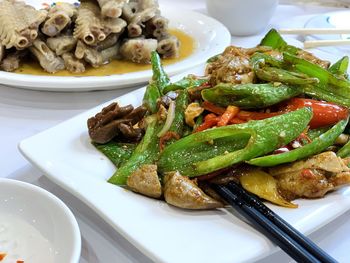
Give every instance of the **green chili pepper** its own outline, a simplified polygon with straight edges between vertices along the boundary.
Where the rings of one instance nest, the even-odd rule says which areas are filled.
[[[345,97],[340,94],[337,94],[330,90],[328,90],[324,88],[319,85],[305,85],[307,86],[303,86],[303,92],[307,95],[320,100],[324,100],[330,102],[336,103],[336,104],[350,108],[350,99],[349,97]]]
[[[163,67],[161,61],[160,57],[157,52],[153,51],[151,55],[151,61],[153,74],[152,78],[152,82],[156,84],[160,91],[161,95],[164,95],[163,89],[169,84],[170,80]]]
[[[273,48],[274,49],[278,49],[278,50],[285,47],[287,44],[286,42],[281,36],[275,29],[271,29],[265,36],[261,41],[260,44],[262,46],[268,46]]]
[[[147,109],[149,113],[153,114],[157,112],[157,101],[160,97],[161,96],[158,88],[156,84],[154,83],[150,83],[146,88],[146,90],[143,99],[143,104]]]
[[[241,84],[237,85],[222,83],[212,88],[203,90],[201,94],[202,94],[203,99],[225,107],[231,105],[237,106],[243,109],[258,108],[262,108],[267,107],[296,96],[302,93],[302,89],[298,87],[293,87],[287,86],[282,84],[277,86],[271,83],[261,84]]]
[[[105,144],[101,144],[93,143],[94,146],[100,151],[117,167],[119,167],[129,159],[136,147],[136,144],[128,143],[121,143],[112,141]]]
[[[177,133],[180,137],[182,137],[185,117],[184,113],[186,108],[187,108],[189,99],[188,94],[186,90],[182,91],[179,91],[179,93],[176,99],[175,114],[174,120],[173,121],[169,129],[169,131]]]
[[[328,70],[330,72],[334,74],[347,77],[347,73],[349,62],[349,57],[347,56],[345,56],[332,65],[330,67]]]
[[[130,157],[113,175],[107,182],[118,185],[125,185],[128,177],[143,164],[153,164],[158,157],[159,153],[159,140],[157,135],[163,125],[159,125],[156,117],[157,116],[153,115],[148,117],[148,125],[144,136],[140,143],[139,143]]]
[[[279,60],[267,54],[263,53],[256,52],[250,59],[250,62],[253,66],[263,64],[263,65],[267,64],[277,68],[282,68],[284,63],[283,62],[282,60]]]
[[[209,59],[208,58],[206,62],[208,63],[215,62],[221,54],[222,53],[215,55],[211,57]]]
[[[328,131],[331,127],[320,127],[322,128],[310,129],[307,131],[307,136],[312,140],[316,139],[317,138],[323,134],[324,133]]]
[[[311,156],[319,153],[323,151],[328,147],[332,145],[337,138],[344,130],[349,120],[342,120],[326,132],[322,134],[317,138],[312,141],[312,142],[301,147],[288,152],[260,157],[259,157],[246,162],[250,164],[258,166],[267,167],[273,166],[285,163],[291,162]]]
[[[148,110],[151,114],[153,114],[157,112],[157,101],[159,97],[163,94],[163,90],[165,86],[169,84],[169,78],[166,73],[165,73],[161,63],[161,60],[157,52],[153,51],[151,54],[152,71],[153,71],[152,81],[150,83],[147,87],[143,98],[143,104]]]
[[[347,143],[346,143],[343,147],[338,150],[337,155],[342,158],[350,157],[350,141]]]
[[[274,82],[279,82],[284,84],[297,85],[316,84],[320,81],[316,78],[311,78],[303,73],[299,73],[273,67],[265,66],[263,67],[256,67],[255,66],[254,71],[258,78],[265,81]]]
[[[293,54],[297,54],[300,49],[294,46],[290,45],[287,44],[287,43],[282,37],[275,29],[271,29],[265,36],[260,43],[261,46],[268,46],[272,48],[280,51],[284,51]]]
[[[312,116],[312,112],[310,108],[303,108],[296,111],[259,121],[252,121],[243,124],[233,125],[210,129],[187,136],[165,148],[161,155],[158,163],[158,167],[161,172],[166,172],[178,170],[181,174],[193,177],[209,173],[265,154],[287,144],[298,136],[307,126]],[[204,145],[209,149],[208,153],[201,150]],[[230,148],[232,141],[234,147]],[[217,144],[221,141],[221,146]]]
[[[327,90],[334,92],[335,94],[342,95],[345,97],[350,98],[350,82],[344,78],[333,74],[327,70],[313,63],[298,57],[292,55],[287,53],[283,53],[284,61],[290,64],[292,68],[311,77],[318,78],[321,84],[319,85],[328,86]]]
[[[169,91],[184,90],[189,88],[193,88],[198,87],[207,82],[208,82],[208,79],[206,78],[200,78],[196,76],[192,75],[188,75],[190,76],[185,77],[178,81],[174,83],[172,83],[166,86],[165,87],[163,91],[164,94],[168,93]]]
[[[195,131],[203,122],[203,116],[202,114],[198,116],[195,121],[195,125],[193,127],[193,131]]]
[[[290,71],[286,70],[282,68],[284,65],[283,61],[277,59],[270,56],[266,54],[260,53],[255,53],[250,60],[250,62],[252,65],[255,73],[259,79],[271,82],[280,82],[285,84],[298,85],[315,84],[319,82],[317,78],[311,78],[307,75],[302,73]]]

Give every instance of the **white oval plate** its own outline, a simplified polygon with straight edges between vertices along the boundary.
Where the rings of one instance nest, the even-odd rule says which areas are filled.
[[[111,102],[107,102],[58,125],[21,142],[19,147],[23,155],[31,162],[42,170],[47,177],[73,194],[86,203],[120,233],[144,253],[156,262],[199,262],[203,263],[224,262],[252,262],[274,251],[276,247],[266,237],[232,214],[232,210],[190,211],[175,208],[161,201],[145,197],[108,183],[107,179],[114,173],[115,167],[109,160],[91,145],[86,126],[87,119],[95,114]],[[297,200],[299,208],[291,209],[269,205],[273,210],[303,233],[309,234],[321,227],[346,211],[350,208],[350,187],[343,187],[321,199],[313,200]],[[141,103],[145,88],[141,88],[116,99],[122,105],[130,104],[137,105]],[[260,42],[260,38],[250,38],[233,44],[248,47],[252,47]],[[331,55],[318,51],[317,55],[334,62],[337,58]],[[295,39],[291,44],[301,46]],[[178,75],[173,81],[184,76]],[[192,72],[194,74],[202,74],[203,72]]]
[[[185,10],[168,9],[165,7],[160,9],[162,14],[169,19],[169,27],[178,29],[190,35],[195,41],[196,46],[194,53],[185,59],[176,63],[164,67],[170,76],[171,76],[182,72],[205,63],[206,59],[223,51],[226,46],[230,44],[231,36],[228,30],[219,22],[205,15],[196,12]],[[151,70],[137,72],[106,76],[69,77],[55,76],[40,76],[11,73],[0,71],[0,84],[22,88],[35,90],[58,91],[77,91],[100,90],[104,90],[122,88],[137,84],[146,83],[149,79],[151,75]],[[26,2],[38,8],[41,8],[41,1],[32,0]]]
[[[63,262],[78,263],[81,249],[81,238],[79,228],[76,220],[74,216],[67,206],[59,199],[55,196],[47,191],[31,184],[9,179],[0,178],[0,252],[5,252],[7,255],[2,262],[6,263],[15,262],[21,258],[24,262],[47,263]]]

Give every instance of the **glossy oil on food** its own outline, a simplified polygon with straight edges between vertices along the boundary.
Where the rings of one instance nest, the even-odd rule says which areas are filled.
[[[14,72],[24,74],[36,75],[57,76],[105,76],[117,74],[122,74],[126,73],[137,72],[150,69],[152,65],[146,64],[139,64],[127,61],[119,60],[114,60],[107,64],[98,68],[89,67],[84,73],[78,74],[71,73],[66,70],[63,70],[53,74],[45,72],[40,66],[37,62],[28,62],[22,65],[19,69]],[[190,56],[194,52],[195,48],[195,43],[194,39],[187,34],[182,31],[175,29],[170,29],[170,33],[178,38],[180,42],[180,48],[179,57],[175,58],[167,59],[163,60],[164,65],[172,64],[182,60]]]

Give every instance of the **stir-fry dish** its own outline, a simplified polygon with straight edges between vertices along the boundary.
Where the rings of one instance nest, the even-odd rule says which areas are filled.
[[[154,198],[163,199],[169,204],[186,209],[209,209],[222,207],[226,203],[210,188],[214,184],[224,184],[234,181],[250,192],[277,205],[293,208],[298,206],[291,201],[298,198],[319,198],[341,186],[350,183],[350,147],[348,122],[350,102],[350,83],[347,73],[349,57],[344,57],[334,64],[321,60],[309,52],[287,44],[273,28],[256,47],[247,49],[233,46],[228,46],[223,53],[209,59],[204,77],[190,75],[172,84],[163,69],[158,53],[152,52],[153,77],[146,89],[141,106],[135,108],[131,105],[121,106],[116,101],[88,120],[88,128],[92,143],[114,163],[117,169],[107,182],[125,187],[135,192]]]
[[[41,67],[47,72],[52,73],[65,69],[72,73],[82,73],[88,65],[97,68],[117,58],[139,63],[150,63],[150,55],[152,51],[156,51],[164,58],[173,58],[178,56],[179,48],[179,40],[168,32],[168,20],[160,14],[158,0],[81,0],[79,4],[74,5],[66,2],[57,2],[47,9],[37,10],[21,1],[13,0],[0,0],[0,68],[5,71],[15,71],[26,58],[33,58],[39,62]]]

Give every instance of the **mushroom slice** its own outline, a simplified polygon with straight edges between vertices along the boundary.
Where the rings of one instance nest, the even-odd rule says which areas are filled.
[[[135,171],[128,177],[127,181],[127,185],[132,191],[151,197],[156,198],[160,198],[162,194],[161,184],[160,183],[157,172],[157,166],[155,165],[145,164]]]
[[[194,119],[198,117],[204,110],[197,102],[192,102],[194,103],[189,104],[185,111],[185,120],[186,124],[187,124],[192,127],[196,124],[195,123]]]
[[[222,203],[212,198],[207,195],[198,187],[196,183],[185,176],[183,176],[178,172],[170,172],[165,175],[164,180],[164,187],[163,189],[166,202],[177,207],[188,209],[211,209],[223,207]]]

